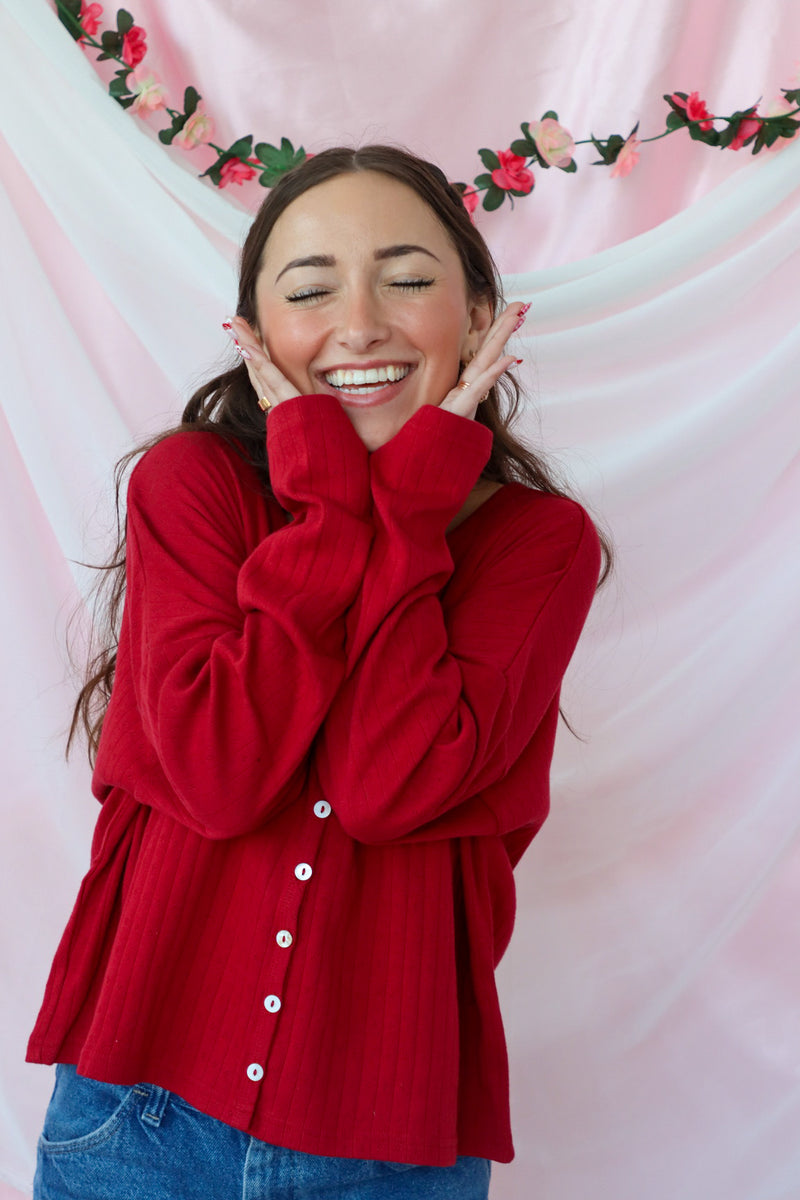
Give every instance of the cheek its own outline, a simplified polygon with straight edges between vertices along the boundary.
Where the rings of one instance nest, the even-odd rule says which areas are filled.
[[[308,314],[299,314],[284,310],[275,310],[271,311],[267,308],[262,314],[259,325],[263,341],[270,358],[284,373],[302,371],[313,358],[319,339],[314,322],[307,319]]]
[[[468,323],[462,306],[452,305],[443,305],[430,312],[420,330],[420,336],[426,349],[427,357],[447,372],[458,365],[467,331]]]

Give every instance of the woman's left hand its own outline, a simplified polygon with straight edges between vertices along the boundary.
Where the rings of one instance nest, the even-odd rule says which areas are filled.
[[[464,369],[458,384],[446,396],[439,407],[471,419],[475,416],[479,404],[504,372],[519,361],[515,356],[504,352],[505,345],[512,334],[519,328],[521,321],[530,306],[520,302],[515,302],[507,307],[489,328],[476,354]]]

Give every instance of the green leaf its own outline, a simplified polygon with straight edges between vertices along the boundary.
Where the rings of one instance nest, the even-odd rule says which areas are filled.
[[[487,188],[493,185],[492,176],[490,173],[483,173],[475,178],[474,185],[476,188],[483,189]]]
[[[192,85],[185,89],[183,105],[184,111],[187,117],[191,116],[196,110],[201,96]]]
[[[134,24],[134,20],[131,14],[123,8],[117,11],[117,29],[119,34],[123,36],[128,33]]]
[[[520,127],[527,140],[533,140],[530,131],[530,122],[523,122]]]
[[[670,94],[664,94],[663,98],[670,107],[671,111],[680,119],[680,125],[686,124],[686,115],[685,108],[677,104],[672,97],[674,95],[680,97],[685,101],[688,98],[686,93],[676,93]],[[666,119],[669,121],[669,117]]]
[[[577,170],[577,165],[576,160],[572,159],[569,164],[561,168],[565,173],[575,173]]]
[[[486,148],[481,148],[478,153],[483,165],[490,171],[500,168],[500,162],[497,154],[493,151]]]
[[[239,139],[229,147],[226,153],[229,157],[248,158],[252,155],[252,135],[248,135]]]
[[[667,116],[666,121],[666,125],[667,129],[674,130],[684,127],[685,121],[676,110],[671,110]]]
[[[264,167],[261,176],[262,185],[271,187],[275,185],[278,181],[286,172],[287,168],[283,167]]]
[[[521,190],[517,189],[509,189],[510,196],[517,197],[523,197],[532,194],[533,189],[526,191]]]
[[[795,89],[781,89],[782,93],[789,102],[795,105],[800,104],[800,88]]]
[[[281,153],[288,161],[292,161],[294,158],[294,148],[291,141],[284,136],[281,141]]]
[[[511,142],[510,148],[513,152],[521,157],[528,158],[537,154],[536,146],[532,139],[517,139]]]
[[[224,163],[229,160],[230,155],[226,154],[218,155],[218,160],[201,173],[200,178],[209,177],[215,186],[219,186],[221,175],[221,169]]]
[[[107,57],[116,56],[120,54],[122,47],[122,39],[118,33],[110,30],[105,30],[101,35],[101,42],[104,53],[102,57]]]
[[[548,111],[544,113],[541,119],[543,120],[548,119],[558,120],[558,116],[556,112],[552,110],[548,110]]]
[[[691,139],[696,140],[712,146],[716,146],[720,144],[721,135],[715,130],[704,130],[696,125],[687,126]],[[735,135],[735,131],[731,136],[731,141]]]
[[[278,148],[268,143],[257,143],[254,148],[254,153],[257,159],[267,167],[278,167],[280,160],[280,152]]]
[[[504,190],[499,188],[495,185],[491,185],[483,197],[483,208],[487,211],[494,211],[502,205],[505,199],[506,194]]]
[[[179,130],[175,128],[174,123],[171,128],[160,130],[158,134],[159,139],[163,144],[167,145],[171,144],[176,134]]]
[[[127,108],[133,104],[135,98],[133,95],[126,97],[117,98],[117,101],[122,107]]]
[[[109,83],[109,94],[115,98],[117,98],[130,93],[127,83],[127,72],[124,76],[118,75]]]
[[[597,152],[602,156],[598,163],[597,161],[591,165],[602,165],[608,163],[605,146],[593,134],[590,135],[591,141]]]
[[[83,37],[83,32],[79,20],[81,5],[81,0],[57,0],[57,4],[59,20],[62,24],[76,41]]]
[[[752,153],[756,155],[765,145],[770,147],[779,135],[776,130],[772,130],[764,124],[758,132],[752,146]]]

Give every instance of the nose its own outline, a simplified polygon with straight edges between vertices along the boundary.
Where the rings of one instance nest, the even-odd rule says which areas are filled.
[[[358,354],[363,354],[385,342],[391,333],[380,298],[369,287],[359,287],[348,292],[343,299],[338,332],[338,339],[341,345]]]

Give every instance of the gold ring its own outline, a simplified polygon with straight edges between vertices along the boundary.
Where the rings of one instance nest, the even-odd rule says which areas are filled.
[[[272,404],[266,396],[262,396],[258,402],[260,408],[265,412],[270,411]]]
[[[464,390],[468,389],[471,385],[470,383],[462,379],[456,386],[459,389]]]

